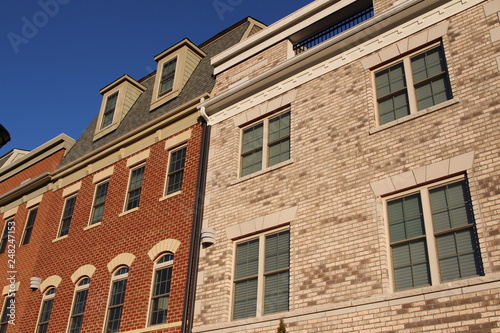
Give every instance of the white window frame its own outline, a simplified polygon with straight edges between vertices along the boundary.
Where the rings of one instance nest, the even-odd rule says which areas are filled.
[[[50,321],[50,317],[52,312],[54,299],[56,295],[57,290],[55,286],[51,286],[47,288],[46,289],[43,295],[41,304],[38,317],[37,324],[36,332],[39,333],[40,331],[41,325],[45,325],[46,324],[48,328],[48,326]],[[42,318],[43,310],[46,303],[47,302],[49,301],[52,300],[52,304],[49,316],[49,319],[45,322],[41,322]],[[54,291],[53,293],[50,291]]]
[[[172,147],[174,148],[169,149],[167,165],[166,176],[164,192],[164,196],[167,197],[172,196],[178,194],[182,192],[182,188],[185,178],[185,168],[187,156],[187,143],[185,143],[178,146]],[[168,193],[168,189],[170,184],[170,179],[169,177],[171,172],[170,168],[170,164],[172,156],[172,154],[181,150],[184,149],[186,150],[182,170],[183,177],[182,178],[181,184],[181,188],[178,190]]]
[[[61,214],[59,226],[57,234],[57,238],[59,238],[64,237],[69,235],[69,232],[74,215],[74,211],[76,206],[77,197],[77,193],[69,196],[65,198],[62,212]],[[68,229],[68,231],[65,235],[61,235],[63,224],[63,220],[65,217],[65,211],[69,200],[71,200],[71,198],[75,200],[70,218]]]
[[[437,285],[448,281],[441,281],[436,238],[440,234],[453,232],[454,228],[446,230],[440,233],[435,233],[434,228],[431,210],[431,203],[429,195],[431,190],[444,186],[467,180],[464,174],[434,182],[395,194],[387,196],[383,198],[383,208],[386,232],[387,236],[387,252],[389,260],[389,280],[392,291],[398,291],[428,286],[424,285],[401,289],[396,289],[396,282],[394,270],[394,265],[392,253],[392,248],[390,240],[389,220],[388,211],[388,202],[418,194],[420,195],[424,224],[424,228],[425,235],[420,237],[425,240],[427,245],[426,248],[428,254],[429,276],[431,282],[430,285]],[[471,225],[463,229],[473,228],[476,238],[477,234],[475,222]],[[461,278],[458,279],[465,279],[482,275],[482,274]],[[396,243],[409,243],[409,241],[405,240]],[[482,254],[478,248],[479,254],[482,258]],[[468,203],[472,206],[472,202]]]
[[[85,303],[83,313],[82,311],[81,317],[82,315],[82,326],[83,324],[83,320],[88,299],[89,287],[90,287],[91,279],[89,276],[84,276],[79,279],[75,285],[75,289],[72,302],[71,309],[69,316],[67,332],[72,333],[71,331],[71,327],[73,322],[73,318],[77,317],[81,316],[80,315],[76,316],[75,316],[73,312],[74,312],[76,303],[76,297],[78,293],[82,291],[87,290],[87,295],[85,299]],[[89,279],[88,283],[82,284],[86,279]],[[81,331],[81,326],[80,329]]]
[[[265,118],[255,121],[240,128],[239,157],[238,173],[240,177],[250,177],[253,175],[259,174],[288,161],[290,161],[292,153],[291,150],[291,107],[285,107],[284,109],[278,110],[267,115]],[[289,157],[286,161],[282,161],[271,166],[269,166],[269,124],[270,120],[281,116],[288,113],[289,114],[290,120],[290,132],[288,136],[289,146]],[[260,170],[257,170],[247,174],[243,175],[243,143],[244,135],[245,131],[260,124],[263,124],[262,145],[262,157],[261,166]]]
[[[8,329],[9,322],[11,318],[7,308],[8,306],[8,302],[12,299],[16,300],[15,299],[15,294],[9,294],[4,297],[4,300],[2,306],[2,310],[0,314],[0,330],[4,330],[4,327],[8,327],[5,329]]]
[[[113,293],[113,288],[115,283],[124,280],[128,280],[128,277],[130,268],[129,267],[125,265],[121,265],[114,270],[112,276],[111,281],[108,298],[106,314],[104,326],[104,332],[108,332],[109,320],[109,316],[112,308],[111,304]],[[118,273],[123,269],[126,268],[128,272],[119,274]],[[117,307],[121,306],[123,311],[124,304],[123,302],[122,304],[117,306],[113,306],[113,308],[117,308]],[[122,313],[120,319],[120,323],[123,316],[123,312]],[[124,292],[126,295],[126,290],[127,286],[125,286],[125,290]]]
[[[289,232],[290,242],[291,244],[291,234],[289,225],[275,229],[255,235],[236,240],[233,245],[234,261],[232,269],[232,283],[230,315],[231,320],[242,320],[259,317],[266,315],[271,315],[279,312],[264,313],[265,287],[265,257],[266,237],[275,234],[281,233],[287,231]],[[256,312],[255,316],[234,319],[235,301],[236,292],[235,289],[236,281],[235,283],[236,271],[236,262],[237,246],[242,243],[254,240],[259,238],[259,251],[257,283],[257,295]],[[291,255],[291,247],[290,245],[289,250],[290,261],[289,262],[288,269],[281,269],[280,272],[288,270],[289,275],[291,271],[290,267]],[[290,305],[290,285],[288,290],[289,300],[289,307]]]
[[[146,163],[141,163],[130,167],[126,193],[124,206],[123,211],[123,212],[127,212],[134,211],[139,209],[140,201],[140,199],[143,193],[144,180],[146,169]],[[141,188],[141,192],[139,196],[139,201],[138,205],[132,208],[127,208],[129,202],[131,190],[130,189],[132,178],[132,173],[139,168],[144,168],[141,185],[140,190]]]
[[[105,185],[103,184],[107,184],[108,187],[106,191],[106,196],[103,203],[102,202],[103,210],[102,214],[104,214],[104,210],[107,198],[108,198],[109,184],[109,179],[105,179],[105,180],[95,184],[94,190],[94,194],[92,204],[92,206],[89,219],[88,226],[90,226],[98,224],[102,222],[103,215],[102,215],[100,220],[95,222],[93,222],[96,204],[97,194],[99,187]]]
[[[150,327],[157,327],[155,326],[166,324],[168,320],[168,305],[167,308],[167,315],[163,323],[152,324],[153,304],[153,298],[155,297],[154,292],[155,285],[156,279],[155,281],[156,272],[163,269],[167,268],[171,268],[172,272],[172,280],[173,278],[173,267],[175,260],[175,253],[168,251],[167,252],[163,252],[159,255],[155,261],[153,271],[151,285],[151,289],[148,307],[147,326]],[[167,255],[172,255],[174,259],[161,263],[158,262]],[[169,304],[170,302],[171,288],[169,291]]]
[[[445,48],[442,41],[438,41],[429,45],[415,50],[410,53],[398,58],[391,62],[375,69],[372,72],[372,84],[374,91],[374,104],[376,108],[376,122],[377,126],[382,126],[394,123],[395,122],[401,121],[409,117],[422,113],[426,110],[433,108],[445,103],[446,101],[436,104],[426,109],[419,110],[418,108],[415,88],[413,78],[413,73],[411,65],[411,59],[417,56],[435,48],[441,47],[444,56],[446,56]],[[380,111],[377,93],[376,76],[377,74],[394,66],[402,62],[405,74],[406,88],[408,99],[409,114],[391,121],[382,124],[380,120]],[[445,84],[449,85],[447,91],[450,95],[447,101],[453,99],[453,91],[451,85],[447,58],[444,59],[445,71]]]
[[[35,207],[30,208],[28,212],[22,237],[20,245],[24,245],[28,244],[31,240],[32,235],[34,226],[38,212],[38,206],[33,206]],[[31,225],[28,225],[29,222],[34,211],[36,211],[36,212]],[[27,243],[26,241],[26,237],[29,232],[29,238]]]
[[[6,252],[8,248],[9,239],[9,235],[14,236],[13,234],[15,230],[15,222],[13,217],[6,219],[2,230],[2,234],[0,236],[0,254]],[[12,243],[13,245],[12,240],[16,238],[11,238],[11,245]]]

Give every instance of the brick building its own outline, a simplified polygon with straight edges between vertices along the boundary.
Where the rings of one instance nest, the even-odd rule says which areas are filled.
[[[289,332],[498,332],[500,328],[500,155],[500,0],[479,1],[391,0],[317,0],[211,59],[217,76],[214,96],[199,106],[211,129],[203,227],[216,230],[216,244],[201,250],[193,332],[275,332],[282,317]]]
[[[199,166],[203,164],[203,142],[207,142],[207,126],[199,116],[197,105],[209,96],[215,84],[210,58],[260,29],[261,24],[251,19],[245,19],[199,46],[186,39],[168,48],[154,58],[158,64],[157,71],[137,81],[126,74],[101,89],[102,105],[96,117],[61,161],[64,150],[43,160],[30,169],[2,173],[0,200],[3,234],[8,236],[10,221],[15,221],[17,246],[15,257],[17,274],[15,278],[15,325],[8,325],[12,292],[2,273],[8,271],[8,251],[0,254],[3,288],[1,332],[70,332],[185,332],[190,331],[197,260],[189,255],[200,247],[202,188],[204,174],[199,172]],[[28,184],[38,179],[38,175],[48,181],[42,193]],[[31,231],[31,242],[25,244],[20,240],[28,225]],[[2,246],[7,246],[8,238],[2,237]],[[37,208],[36,218],[30,213]],[[46,166],[45,161],[54,163]]]

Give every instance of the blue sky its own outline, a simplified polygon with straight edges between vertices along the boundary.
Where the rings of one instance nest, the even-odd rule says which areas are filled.
[[[153,57],[184,38],[188,38],[196,44],[200,44],[214,35],[244,18],[250,16],[269,25],[313,1],[311,0],[284,1],[278,0],[100,0],[1,0],[0,5],[0,123],[10,132],[12,139],[0,151],[0,157],[13,149],[32,150],[60,134],[64,133],[77,140],[98,112],[101,101],[99,90],[125,73],[138,80],[153,71],[156,66]]]

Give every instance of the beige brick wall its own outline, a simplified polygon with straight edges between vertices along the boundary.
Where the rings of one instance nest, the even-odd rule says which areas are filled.
[[[205,225],[217,229],[217,243],[202,252],[194,332],[276,332],[279,317],[285,317],[288,332],[452,332],[469,331],[498,332],[500,312],[500,227],[498,222],[500,211],[500,75],[496,61],[500,47],[500,42],[491,42],[490,30],[499,25],[498,15],[486,16],[482,4],[449,19],[449,28],[443,40],[455,102],[444,108],[382,130],[376,128],[371,72],[363,67],[361,61],[354,61],[297,88],[297,95],[291,106],[291,163],[272,171],[243,179],[238,178],[240,130],[230,118],[212,127],[205,216]],[[382,213],[382,199],[375,196],[369,185],[373,182],[474,151],[473,167],[467,171],[472,197],[485,275],[434,286],[394,292],[389,280],[390,260],[388,256],[386,228]],[[231,304],[234,243],[225,233],[227,227],[290,208],[297,207],[296,217],[290,224],[291,243],[290,282],[290,312],[231,322],[229,317]]]

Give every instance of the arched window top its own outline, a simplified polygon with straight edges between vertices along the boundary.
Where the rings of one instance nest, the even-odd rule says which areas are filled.
[[[56,291],[56,288],[53,286],[49,287],[48,287],[44,293],[44,296],[48,296],[55,295]]]
[[[174,259],[174,254],[170,252],[168,252],[166,253],[161,255],[157,261],[156,264],[162,264],[172,262]]]
[[[126,266],[122,266],[120,267],[115,271],[114,276],[116,277],[120,276],[120,277],[124,275],[128,274],[129,270],[129,267]]]
[[[77,286],[84,286],[90,284],[90,279],[89,277],[85,277],[81,279],[77,284]]]

